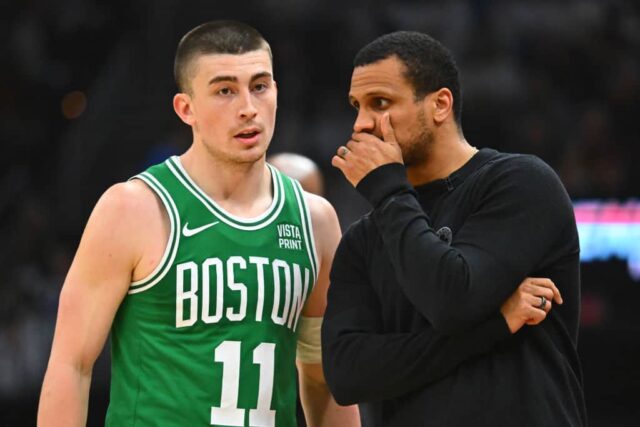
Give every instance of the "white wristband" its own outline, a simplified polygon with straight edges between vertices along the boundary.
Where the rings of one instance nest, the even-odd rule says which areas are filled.
[[[315,363],[321,363],[322,359],[321,352],[321,327],[323,319],[322,317],[309,317],[301,316],[298,327],[297,355],[297,359],[304,363],[314,364]]]

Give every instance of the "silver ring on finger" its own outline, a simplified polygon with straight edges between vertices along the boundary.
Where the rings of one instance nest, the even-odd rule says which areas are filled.
[[[538,308],[543,309],[547,306],[546,305],[547,300],[545,296],[540,296],[540,304],[536,307]]]
[[[344,159],[345,156],[349,153],[349,149],[347,147],[343,146],[341,146],[338,150],[338,156]]]

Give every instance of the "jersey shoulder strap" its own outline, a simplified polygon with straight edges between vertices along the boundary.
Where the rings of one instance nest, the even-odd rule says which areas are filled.
[[[166,183],[170,173],[165,163],[161,163],[151,167],[145,171],[128,179],[130,180],[139,179],[145,183],[157,196],[162,203],[168,215],[170,223],[170,229],[169,238],[165,250],[161,259],[157,266],[147,277],[131,283],[129,293],[132,294],[142,292],[152,287],[160,281],[168,272],[175,258],[178,249],[180,237],[180,215],[175,202],[171,194],[166,187]]]
[[[307,252],[313,273],[314,283],[317,279],[318,275],[318,257],[316,248],[312,221],[309,207],[305,197],[305,193],[299,181],[284,174],[272,166],[268,164],[268,166],[279,179],[282,182],[286,200],[290,203],[294,203],[294,210],[296,210],[300,219],[303,236],[306,243]]]

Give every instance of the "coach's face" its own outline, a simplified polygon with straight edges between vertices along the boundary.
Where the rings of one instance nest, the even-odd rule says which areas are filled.
[[[194,61],[191,83],[191,93],[180,93],[174,99],[174,106],[181,119],[193,127],[195,143],[201,143],[211,155],[221,160],[237,163],[252,163],[264,155],[273,135],[275,123],[277,100],[277,90],[273,75],[271,59],[268,50],[261,49],[241,54],[211,54],[198,56]]]
[[[353,128],[355,132],[364,132],[373,134],[382,139],[380,121],[383,114],[389,112],[397,140],[401,148],[404,162],[408,166],[414,166],[425,161],[428,155],[433,140],[429,104],[431,100],[431,93],[421,99],[416,100],[413,86],[404,75],[406,69],[404,63],[396,56],[392,56],[368,65],[356,67],[353,72],[349,96],[350,102],[358,112]]]

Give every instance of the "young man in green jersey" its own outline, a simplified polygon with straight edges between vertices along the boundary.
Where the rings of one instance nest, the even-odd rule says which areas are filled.
[[[76,426],[85,424],[92,367],[111,329],[112,335],[112,374],[111,395],[106,424],[113,426],[295,426],[295,360],[300,371],[301,397],[309,426],[359,426],[357,408],[337,406],[326,386],[320,363],[319,326],[325,309],[329,267],[341,232],[334,209],[322,198],[302,191],[299,184],[266,164],[265,155],[274,131],[277,96],[269,45],[256,30],[238,22],[214,21],[197,27],[184,36],[178,47],[174,70],[179,91],[172,102],[177,115],[193,129],[193,144],[183,155],[173,158],[105,191],[92,213],[62,290],[54,341],[40,401],[38,420],[39,426]]]

